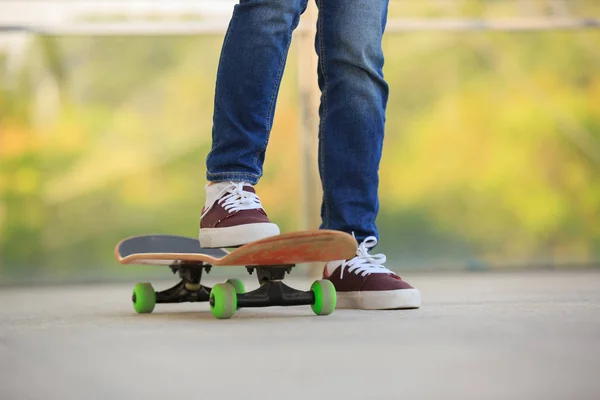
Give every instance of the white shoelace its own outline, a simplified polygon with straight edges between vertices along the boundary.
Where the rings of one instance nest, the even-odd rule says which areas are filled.
[[[382,273],[388,274],[393,272],[382,265],[386,262],[386,256],[383,254],[377,254],[373,255],[369,254],[369,249],[375,247],[377,240],[375,236],[369,236],[358,246],[357,255],[353,258],[347,261],[343,261],[341,265],[340,279],[343,279],[344,270],[346,269],[351,273],[359,274],[363,277],[375,273],[375,274]]]
[[[248,184],[241,182],[238,183],[232,182],[226,187],[215,197],[219,199],[217,203],[230,213],[243,210],[262,209],[262,205],[258,196],[254,193],[246,191],[242,188]],[[204,215],[212,208],[212,206],[204,211]],[[221,197],[224,193],[228,193],[225,196]]]

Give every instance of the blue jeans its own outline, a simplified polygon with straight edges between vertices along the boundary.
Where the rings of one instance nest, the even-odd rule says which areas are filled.
[[[378,236],[376,219],[379,208],[378,189],[379,181],[378,174],[384,136],[385,113],[388,97],[388,86],[383,76],[383,63],[382,38],[387,18],[388,0],[316,0],[319,10],[315,48],[318,55],[318,81],[321,92],[318,166],[323,189],[321,213],[321,229],[331,229],[354,233],[359,242],[368,236]],[[207,180],[212,181],[235,180],[256,184],[262,175],[262,169],[274,115],[279,88],[293,32],[306,8],[308,0],[241,0],[235,7],[224,41],[217,75],[213,123],[212,148],[207,158]]]

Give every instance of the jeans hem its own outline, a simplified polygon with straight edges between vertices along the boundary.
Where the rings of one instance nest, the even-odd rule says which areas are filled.
[[[237,172],[224,172],[220,173],[206,173],[206,179],[211,182],[228,181],[241,182],[245,182],[253,185],[257,184],[260,177],[259,175],[249,173]]]

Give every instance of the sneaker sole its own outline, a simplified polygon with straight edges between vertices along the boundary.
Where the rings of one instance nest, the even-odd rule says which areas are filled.
[[[379,291],[351,292],[337,292],[337,309],[350,309],[373,310],[408,309],[412,309],[419,308],[421,304],[421,295],[419,290],[415,289],[400,289],[402,290]]]
[[[269,237],[279,235],[280,231],[277,225],[272,223],[257,223],[253,224],[247,224],[229,227],[215,228],[202,228],[199,232],[199,239],[201,248],[220,248],[240,246],[251,242]]]

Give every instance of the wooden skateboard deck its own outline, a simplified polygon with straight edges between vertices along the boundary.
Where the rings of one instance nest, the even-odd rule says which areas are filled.
[[[356,240],[350,235],[344,232],[328,230],[312,230],[286,233],[256,241],[242,246],[230,251],[223,249],[209,249],[201,248],[198,240],[182,236],[164,235],[144,235],[127,238],[118,243],[115,250],[115,254],[117,261],[123,264],[184,265],[204,264],[216,266],[278,266],[312,262],[324,262],[351,258],[356,255],[357,247]]]

